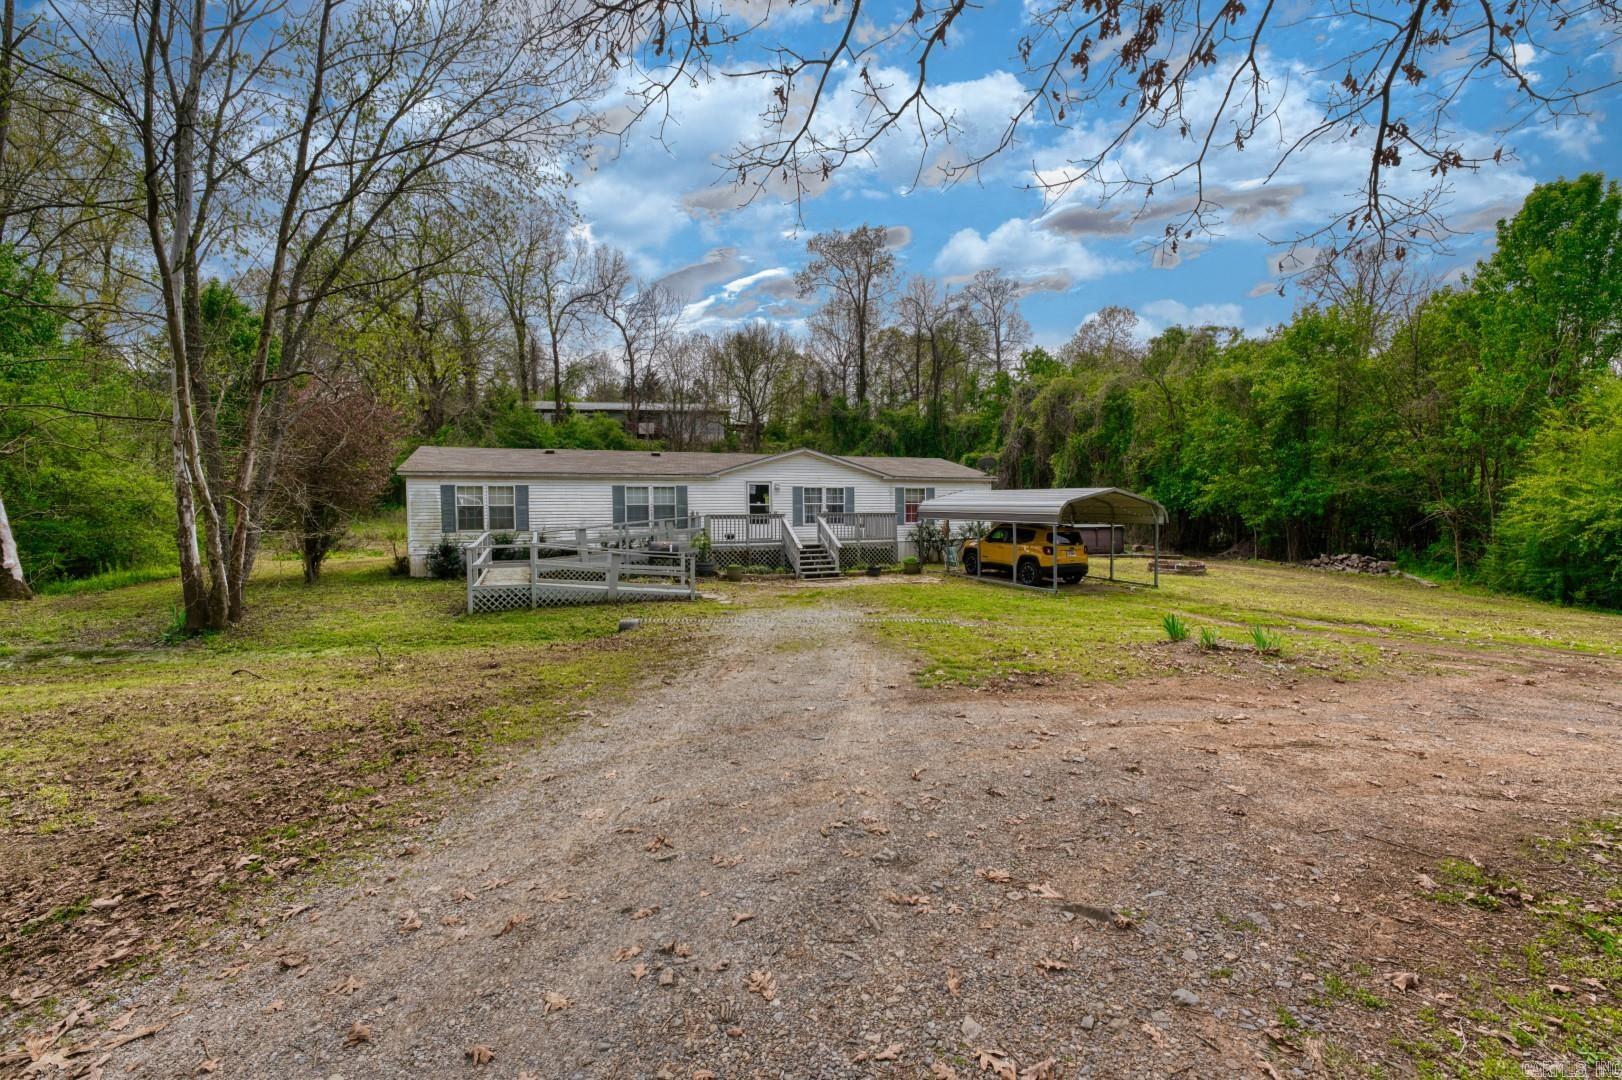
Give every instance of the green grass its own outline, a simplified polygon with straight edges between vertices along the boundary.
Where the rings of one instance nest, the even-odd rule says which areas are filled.
[[[1564,835],[1533,844],[1524,859],[1535,884],[1524,886],[1506,875],[1489,873],[1469,862],[1445,859],[1434,870],[1438,887],[1426,898],[1441,904],[1465,903],[1482,909],[1477,918],[1494,920],[1493,937],[1520,937],[1523,947],[1494,952],[1489,972],[1470,981],[1470,989],[1445,1011],[1427,1006],[1416,1017],[1427,1029],[1424,1037],[1398,1043],[1424,1077],[1503,1077],[1607,1075],[1622,1064],[1622,872],[1612,854],[1622,842],[1622,818],[1609,818],[1580,824]],[[1521,1053],[1512,1057],[1497,1037],[1460,1039],[1458,1016],[1468,1021],[1467,1032],[1503,1032]]]
[[[76,970],[71,958],[88,946],[72,915],[89,880],[100,895],[142,896],[157,882],[211,877],[207,889],[189,891],[186,913],[212,918],[268,883],[310,867],[488,776],[506,747],[532,745],[569,727],[599,698],[612,697],[681,659],[680,628],[656,635],[618,635],[620,617],[670,613],[669,605],[598,606],[466,616],[463,583],[395,578],[364,532],[357,546],[334,557],[318,585],[304,585],[296,559],[265,557],[247,593],[248,616],[240,627],[172,644],[164,643],[178,589],[173,578],[49,596],[8,607],[0,648],[0,893],[30,897],[21,921],[37,927],[0,965],[0,985],[16,985],[21,970]],[[119,910],[160,940],[178,919],[155,899]],[[682,616],[704,616],[717,604],[681,604]]]
[[[1274,564],[1219,562],[1204,576],[1161,576],[1161,589],[1131,588],[1091,581],[1064,590],[1059,597],[930,574],[910,587],[796,591],[791,602],[808,605],[842,604],[879,612],[947,620],[946,624],[898,623],[882,629],[884,638],[917,652],[926,660],[920,678],[926,685],[982,683],[1009,675],[1064,675],[1090,679],[1124,678],[1146,673],[1171,660],[1161,620],[1168,612],[1219,632],[1230,628],[1248,640],[1254,626],[1266,631],[1268,648],[1288,634],[1288,656],[1264,659],[1348,677],[1382,662],[1381,645],[1413,645],[1493,651],[1538,647],[1622,657],[1622,617],[1450,587],[1428,589],[1399,578],[1328,574]],[[1234,650],[1219,650],[1202,659],[1178,653],[1177,663],[1237,663]]]

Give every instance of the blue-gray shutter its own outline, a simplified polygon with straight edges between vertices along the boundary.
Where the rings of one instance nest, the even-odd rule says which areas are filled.
[[[612,524],[621,525],[625,523],[626,510],[625,485],[612,485]]]
[[[898,487],[894,489],[895,501],[895,520],[897,525],[905,525],[905,487]]]
[[[792,516],[791,520],[793,526],[800,526],[804,524],[804,495],[802,486],[793,486],[792,491]]]
[[[688,514],[688,485],[678,485],[675,492],[676,498],[675,510],[678,528],[688,528],[687,518]]]
[[[515,516],[515,530],[522,532],[530,531],[529,502],[530,489],[528,485],[515,485],[514,494]]]
[[[446,484],[440,486],[441,533],[453,533],[457,531],[456,501],[456,485]]]
[[[936,489],[932,487],[928,487],[924,489],[925,499],[928,500],[935,498],[936,494]]]
[[[855,489],[852,485],[845,488],[845,497],[844,508],[846,513],[850,514],[855,512]]]

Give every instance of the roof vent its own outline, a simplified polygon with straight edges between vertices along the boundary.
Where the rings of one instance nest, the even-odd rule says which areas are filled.
[[[652,451],[654,452],[650,452],[652,457],[661,457],[661,452],[657,451]]]
[[[549,455],[555,453],[554,449],[548,448],[542,452]]]

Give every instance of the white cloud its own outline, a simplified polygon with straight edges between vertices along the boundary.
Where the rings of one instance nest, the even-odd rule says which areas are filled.
[[[1244,322],[1244,312],[1238,303],[1205,303],[1191,306],[1175,299],[1160,299],[1142,305],[1139,313],[1162,325],[1207,326],[1242,326]]]
[[[1012,217],[984,236],[972,228],[964,228],[953,234],[942,247],[934,262],[935,270],[952,280],[965,280],[981,269],[997,268],[1041,291],[1065,292],[1079,282],[1100,278],[1120,265],[1092,251],[1080,242],[1059,236],[1026,219]]]

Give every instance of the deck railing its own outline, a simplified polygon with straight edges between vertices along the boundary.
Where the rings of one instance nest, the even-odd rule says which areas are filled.
[[[509,543],[495,544],[489,532],[464,545],[468,612],[620,600],[691,599],[696,598],[696,553],[690,550],[652,550],[641,548],[621,548],[546,539],[541,533],[532,531]]]
[[[754,545],[767,546],[779,544],[784,523],[783,515],[772,513],[757,514],[711,514],[706,516],[705,523],[712,546],[747,546]]]
[[[841,512],[823,514],[820,520],[825,520],[831,533],[842,542],[876,543],[896,541],[898,528],[893,513],[881,512]]]

